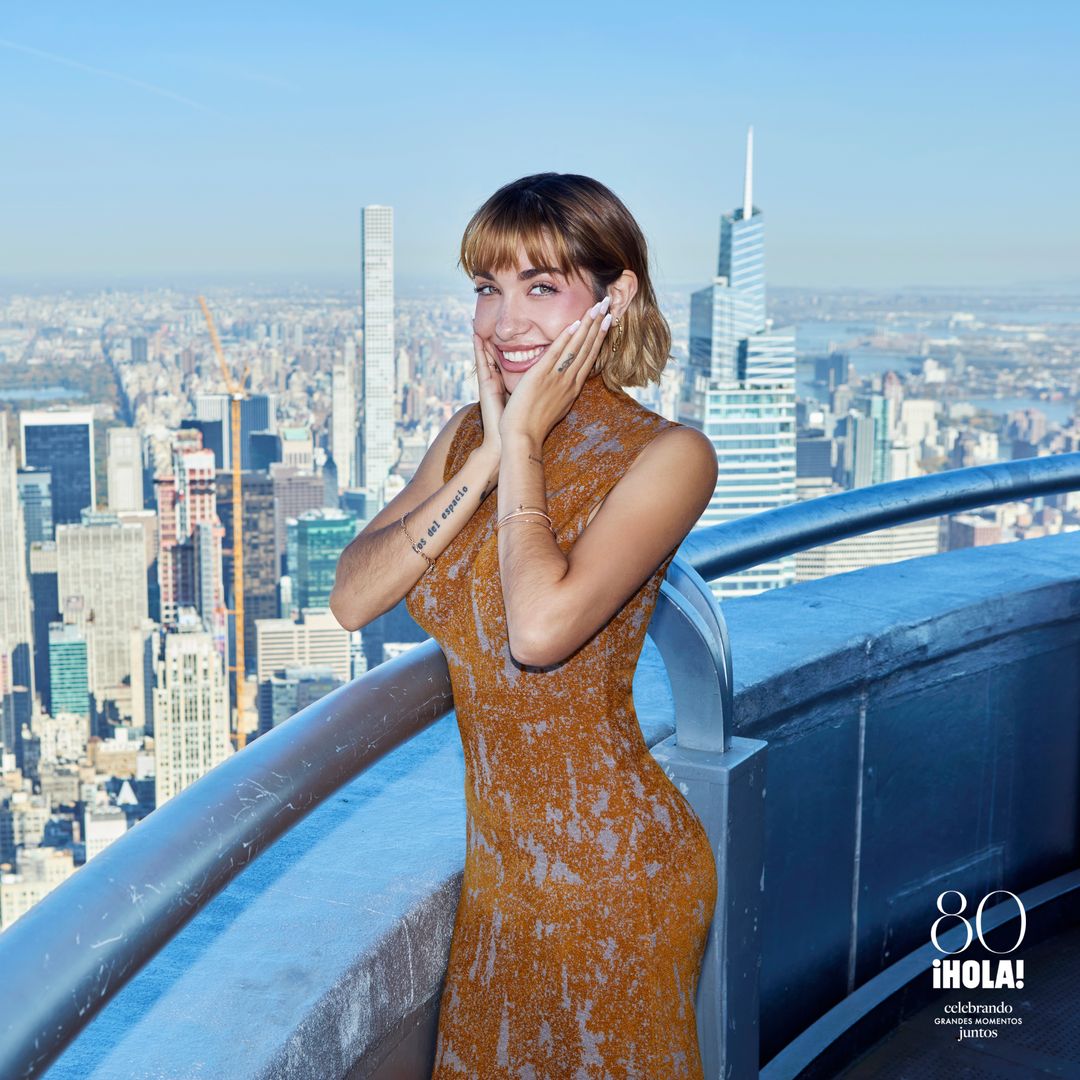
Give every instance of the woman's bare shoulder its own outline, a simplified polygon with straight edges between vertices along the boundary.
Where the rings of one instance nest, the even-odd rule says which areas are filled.
[[[716,458],[715,448],[707,435],[700,429],[674,421],[654,413],[657,429],[639,454],[635,457],[627,471],[641,464],[650,464],[659,459],[695,467],[708,466],[710,461],[715,464]]]

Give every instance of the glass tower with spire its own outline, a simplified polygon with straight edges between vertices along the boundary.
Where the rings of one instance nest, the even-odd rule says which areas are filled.
[[[718,268],[712,284],[691,294],[688,368],[683,382],[680,419],[706,432],[717,453],[719,472],[712,500],[697,525],[711,526],[795,501],[795,341],[793,328],[775,329],[766,314],[764,227],[762,211],[753,205],[753,128],[748,129],[743,205],[721,217]],[[718,598],[753,594],[794,582],[794,556],[786,556],[714,581],[711,586]]]

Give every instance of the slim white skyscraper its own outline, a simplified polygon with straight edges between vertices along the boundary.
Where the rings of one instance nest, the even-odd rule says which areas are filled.
[[[363,208],[362,229],[362,273],[361,277],[363,348],[363,377],[361,388],[364,415],[361,470],[358,480],[368,493],[367,517],[371,516],[385,504],[385,482],[398,457],[394,429],[394,369],[393,210],[390,206],[373,205]]]
[[[107,468],[108,508],[113,511],[143,510],[143,472],[141,435],[138,429],[116,427],[107,429]]]
[[[155,785],[158,807],[230,756],[228,686],[221,655],[217,652],[212,635],[204,630],[198,612],[181,608],[176,629],[164,634],[160,654],[155,661],[154,718]]]
[[[717,453],[719,472],[715,493],[698,526],[718,524],[795,501],[795,344],[793,328],[774,329],[766,315],[763,214],[753,203],[753,128],[748,133],[743,205],[721,218],[720,249],[717,273],[711,285],[694,293],[691,299],[689,364],[683,384],[681,410],[684,421],[702,429],[711,439]],[[753,594],[794,582],[794,556],[788,556],[719,579],[710,586],[718,598]]]

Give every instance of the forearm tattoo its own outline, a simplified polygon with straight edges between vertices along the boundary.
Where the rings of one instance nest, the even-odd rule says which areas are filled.
[[[543,464],[543,459],[535,456],[529,453],[528,459],[542,466]]]
[[[462,485],[455,494],[453,498],[441,512],[440,519],[446,520],[454,511],[464,495],[469,490],[466,485]],[[418,550],[422,549],[426,544],[427,539],[434,537],[440,527],[439,519],[434,519],[426,531],[426,537],[419,537],[416,544]]]

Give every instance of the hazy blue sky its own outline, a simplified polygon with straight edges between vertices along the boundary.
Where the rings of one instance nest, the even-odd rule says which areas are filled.
[[[567,3],[315,3],[8,5],[0,20],[0,277],[277,274],[349,279],[357,262],[360,207],[376,202],[394,205],[399,280],[452,279],[461,229],[471,213],[500,183],[545,169],[591,174],[613,188],[636,214],[650,242],[661,284],[706,281],[715,269],[718,215],[740,200],[746,124],[755,125],[756,203],[766,211],[769,279],[780,285],[1020,284],[1080,278],[1079,6],[1073,3],[921,2]]]

